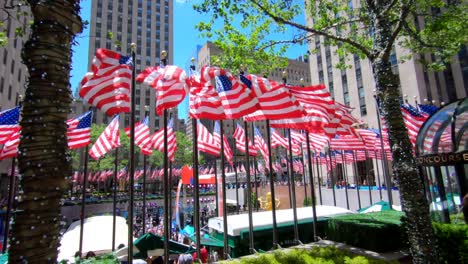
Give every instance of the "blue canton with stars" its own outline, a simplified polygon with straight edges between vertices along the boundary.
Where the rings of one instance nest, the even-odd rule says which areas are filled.
[[[130,56],[126,56],[120,55],[119,63],[121,64],[125,64],[130,66],[134,66],[133,65],[132,57]]]
[[[241,74],[240,76],[240,80],[250,89],[252,88],[252,83],[248,78]]]
[[[426,104],[426,105],[419,104],[419,109],[423,112],[429,114],[427,115],[431,115],[438,111],[440,109],[437,106],[433,105]]]
[[[14,107],[16,108],[9,109],[4,111],[0,113],[0,125],[15,125],[18,123],[19,119],[20,109],[19,107]]]
[[[415,117],[424,117],[419,111],[419,110],[414,107],[410,105],[403,105],[402,103],[401,108],[405,110],[410,114]]]
[[[232,84],[228,77],[229,76],[223,75],[219,75],[221,76],[216,76],[216,83],[217,91],[219,92],[223,92],[230,91],[232,88]]]
[[[85,114],[79,117],[79,123],[76,129],[82,129],[91,127],[92,119],[92,112],[90,111]]]

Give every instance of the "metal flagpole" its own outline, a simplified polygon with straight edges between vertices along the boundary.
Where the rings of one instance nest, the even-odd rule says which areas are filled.
[[[117,189],[117,183],[118,163],[118,148],[119,147],[115,148],[114,171],[113,180],[113,215],[112,244],[112,251],[116,250],[115,249],[115,247],[116,233],[115,235],[116,229],[116,217]]]
[[[168,214],[170,222],[170,229],[171,231],[172,223],[173,219],[176,219],[171,217],[173,216],[173,205],[172,192],[173,188],[172,173],[172,163],[169,159],[168,162],[168,175],[169,173],[168,180],[169,194],[168,199],[168,203],[169,207],[168,210]]]
[[[224,258],[225,260],[230,258],[229,255],[228,234],[227,235],[228,230],[227,225],[227,216],[226,195],[226,182],[225,167],[224,158],[225,160],[224,151],[224,139],[223,124],[223,120],[220,120],[220,133],[221,149],[220,153],[221,161],[221,166],[222,184],[223,194],[222,192],[223,206],[223,227],[224,249]]]
[[[127,220],[128,228],[128,260],[129,264],[133,264],[133,236],[134,196],[134,183],[135,163],[134,159],[135,147],[135,108],[136,86],[135,82],[136,68],[136,56],[135,52],[136,48],[136,44],[132,42],[131,46],[132,50],[132,61],[133,65],[132,70],[131,96],[131,103],[130,126],[130,149],[129,172],[129,193],[128,216],[128,222]]]
[[[343,150],[340,151],[342,159],[343,174],[345,185],[345,193],[347,209],[349,210],[350,208],[349,204],[348,187],[349,182],[348,179],[347,174],[346,163],[345,156],[343,152],[345,151]]]
[[[236,188],[235,186],[236,194],[236,209],[238,215],[239,213],[240,208],[239,203],[238,185],[238,178],[237,163],[237,159],[236,155],[237,149],[238,148],[234,147],[233,154],[234,160],[234,164],[235,182]],[[232,120],[232,126],[234,129],[235,125],[235,122],[236,121]]]
[[[259,210],[258,201],[258,190],[257,173],[257,165],[256,156],[254,156],[253,159],[253,165],[255,181],[255,196],[257,200],[255,202],[255,206],[257,212]],[[252,127],[251,125],[252,131],[252,143],[254,147],[255,145],[254,129],[254,125],[252,121]],[[248,153],[249,153],[247,149],[246,151]]]
[[[377,158],[377,152],[374,148],[374,153],[376,158],[375,159],[376,168],[377,172],[377,181],[379,193],[380,200],[382,201],[383,199],[382,192],[382,188],[380,178],[380,174]]]
[[[250,168],[249,159],[249,149],[248,128],[247,123],[244,119],[244,130],[245,140],[246,158],[247,168],[246,166],[247,186],[248,190],[247,191],[248,195],[247,196],[248,214],[249,222],[249,250],[251,254],[256,253],[254,246],[253,222],[252,209],[252,195],[251,197],[252,192]]]
[[[330,177],[332,185],[332,189],[333,199],[334,206],[336,206],[336,196],[334,186],[335,188],[335,184],[333,176],[332,156],[331,153],[330,144],[328,142],[328,154],[330,161]]]
[[[272,170],[273,167],[272,162],[271,142],[270,123],[268,119],[266,121],[267,142],[269,159],[268,169],[270,181],[270,185],[271,199],[272,205],[273,237],[273,248],[280,248],[278,241],[277,221],[276,220],[276,207],[275,192],[275,188]]]
[[[217,160],[215,157],[214,161],[214,165],[215,181],[215,194],[216,210],[216,215],[218,215],[219,210],[218,205],[219,207],[219,201],[218,194],[219,196],[218,189],[218,183],[217,166]]]
[[[195,231],[196,247],[197,257],[196,262],[200,257],[200,224],[199,211],[200,213],[199,206],[199,175],[198,166],[199,168],[198,159],[198,155],[197,124],[197,120],[192,118],[193,147],[193,169],[194,189],[193,193],[194,201],[194,225]]]
[[[291,133],[291,129],[288,129],[289,157],[289,161],[290,173],[289,177],[292,179],[290,179],[291,187],[291,199],[293,211],[294,231],[294,243],[297,244],[302,244],[299,239],[298,224],[297,215],[297,211],[295,185],[295,180],[293,168],[293,161],[292,144]]]
[[[361,209],[361,203],[359,187],[360,187],[359,182],[359,178],[357,164],[357,160],[355,152],[352,150],[353,157],[354,163],[353,165],[354,169],[356,188],[357,192],[358,202],[359,209]]]
[[[321,170],[319,164],[319,158],[316,153],[315,157],[317,170],[318,186],[319,193],[320,205],[324,204],[323,203],[322,199],[321,184]],[[310,147],[311,146],[307,147],[310,148]],[[310,139],[309,140],[310,142]]]
[[[10,226],[10,222],[11,214],[13,206],[13,198],[15,194],[15,174],[14,172],[16,164],[16,159],[14,156],[12,159],[11,172],[9,182],[9,186],[8,201],[6,214],[5,221],[5,228],[3,240],[3,244],[2,253],[6,253],[7,246],[9,233]]]
[[[309,198],[308,197],[307,192],[306,173],[305,162],[304,156],[304,152],[302,144],[302,142],[300,143],[301,147],[301,151],[302,165],[302,169],[303,179],[304,189],[305,199]]]
[[[306,131],[306,143],[307,147],[308,163],[309,176],[310,180],[311,192],[312,205],[313,219],[313,238],[315,243],[318,240],[317,237],[316,223],[317,223],[316,202],[315,192],[314,183],[313,172],[312,163],[312,159],[310,145],[309,133],[310,132]]]
[[[384,176],[384,180],[386,183],[387,187],[387,191],[390,209],[392,209],[393,200],[392,197],[392,191],[391,184],[389,178],[387,167],[386,159],[386,155],[384,147],[383,137],[380,113],[377,100],[377,95],[374,95],[377,115],[377,121],[380,133],[380,141],[382,153],[382,168]]]
[[[80,215],[80,237],[79,248],[80,258],[82,257],[83,251],[82,253],[83,243],[84,224],[85,214],[86,193],[86,188],[88,181],[88,152],[88,145],[86,145],[84,151],[85,155],[84,164],[84,172],[82,190],[81,212]]]
[[[170,229],[169,200],[169,180],[168,167],[169,163],[168,158],[168,143],[167,132],[168,116],[167,109],[163,109],[163,123],[164,145],[164,156],[163,160],[164,174],[163,182],[164,188],[164,262],[169,264],[169,258],[170,254],[169,249]],[[166,66],[167,62],[167,53],[164,49],[161,53],[161,65],[162,67]]]
[[[287,182],[289,198],[289,202],[290,208],[293,208],[292,193],[292,189],[291,180],[293,173],[293,169],[289,170],[289,168],[288,164],[286,164],[286,168],[288,176],[285,178],[287,178]],[[287,158],[288,158],[288,150],[286,147],[285,151],[286,163],[290,163]],[[285,130],[284,128],[283,133],[286,134],[286,129]],[[278,148],[279,150],[279,147]],[[291,167],[292,169],[292,166]]]
[[[366,160],[365,164],[366,168],[366,178],[369,190],[369,198],[371,206],[373,204],[372,199],[371,180],[370,182],[369,167],[368,168],[369,163],[369,159],[367,149],[365,149],[365,154]]]
[[[147,193],[146,188],[147,170],[147,155],[143,155],[143,185],[142,189],[143,195],[142,217],[142,234],[145,234],[146,232],[146,195]]]

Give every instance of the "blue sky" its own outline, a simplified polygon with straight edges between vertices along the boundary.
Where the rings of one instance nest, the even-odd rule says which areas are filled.
[[[193,0],[174,0],[174,52],[174,62],[170,63],[184,68],[186,63],[191,57],[197,45],[203,45],[207,40],[199,37],[198,31],[194,28],[195,24],[203,18],[203,17],[192,9]],[[82,78],[87,71],[89,43],[89,26],[76,38],[77,44],[73,49],[74,53],[72,59],[71,86],[73,91],[76,90]],[[81,13],[82,20],[90,21],[91,7],[91,0],[82,0],[81,3],[82,8]],[[300,47],[296,46],[286,53],[289,58],[296,58],[306,52],[305,47]],[[187,101],[179,106],[179,118],[186,118],[188,113]]]

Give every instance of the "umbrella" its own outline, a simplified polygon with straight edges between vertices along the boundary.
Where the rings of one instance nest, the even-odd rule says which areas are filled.
[[[363,213],[378,212],[386,210],[391,210],[388,202],[384,201],[379,201],[367,207],[358,210],[358,213]]]
[[[134,241],[134,246],[140,251],[134,254],[134,258],[139,258],[146,259],[150,255],[155,256],[159,256],[164,254],[163,249],[164,251],[164,238],[151,233],[148,233],[143,235]],[[188,245],[183,244],[170,240],[169,243],[169,254],[179,254],[190,253],[195,252],[195,248]]]

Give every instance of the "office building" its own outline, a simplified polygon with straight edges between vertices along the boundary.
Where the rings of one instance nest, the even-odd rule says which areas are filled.
[[[91,15],[88,67],[89,69],[97,48],[104,48],[118,52],[124,55],[131,55],[131,43],[136,43],[136,70],[137,74],[147,67],[159,65],[161,60],[160,55],[162,50],[166,50],[169,65],[173,60],[173,1],[165,0],[152,1],[148,0],[121,0],[115,1],[107,0],[92,1]],[[155,90],[145,85],[136,84],[136,121],[141,120],[149,114],[151,133],[163,126],[163,118],[155,114]],[[95,118],[98,124],[110,122],[112,117],[108,117],[98,110]],[[177,109],[171,109],[168,116],[174,118],[174,126],[179,127]],[[129,113],[121,115],[121,127],[129,127]]]
[[[12,10],[8,13],[0,10],[0,19],[3,23],[3,28],[0,29],[5,33],[8,40],[7,44],[4,47],[0,45],[0,53],[1,57],[0,66],[0,112],[4,110],[12,108],[18,105],[20,99],[20,95],[24,95],[26,82],[28,77],[28,72],[26,67],[22,62],[21,54],[23,46],[27,39],[28,34],[26,34],[22,37],[16,35],[16,29],[28,25],[28,20],[31,19],[27,16],[16,16],[16,9]],[[10,173],[11,163],[11,159],[0,161],[0,176],[2,189],[8,186],[8,182],[3,182],[3,180],[7,180],[6,175]],[[28,7],[22,7],[22,11],[29,12]]]

